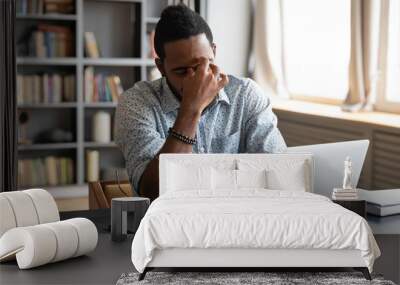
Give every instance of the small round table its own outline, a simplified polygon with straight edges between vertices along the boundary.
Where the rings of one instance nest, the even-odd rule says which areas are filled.
[[[133,213],[133,219],[129,221],[129,224],[132,225],[132,230],[134,234],[139,226],[141,220],[144,216],[150,204],[150,199],[142,197],[122,197],[120,198],[113,198],[111,202],[111,237],[113,241],[122,241],[127,238],[128,220],[128,213]]]

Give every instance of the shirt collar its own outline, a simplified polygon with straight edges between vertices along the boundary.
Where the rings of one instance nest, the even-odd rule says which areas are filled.
[[[229,98],[226,93],[224,88],[220,90],[218,96],[217,95],[217,100],[218,102],[222,101],[229,105],[231,104]]]
[[[180,102],[176,96],[174,94],[170,88],[165,77],[164,76],[161,80],[161,106],[164,112],[167,113],[177,110],[180,106]],[[217,97],[217,103],[221,102],[225,102],[226,104],[230,105],[230,101],[224,89],[221,89],[218,94]]]

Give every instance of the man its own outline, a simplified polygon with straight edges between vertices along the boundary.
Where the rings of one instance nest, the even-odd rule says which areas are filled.
[[[150,82],[139,82],[121,95],[116,113],[116,141],[124,154],[129,177],[133,186],[141,195],[154,199],[158,197],[158,154],[163,153],[268,153],[281,152],[286,149],[286,145],[277,127],[277,120],[271,109],[270,101],[254,81],[225,75],[214,63],[216,52],[216,46],[213,42],[212,32],[206,22],[197,13],[182,5],[168,7],[163,11],[155,31],[155,50],[158,56],[155,62],[163,78]]]

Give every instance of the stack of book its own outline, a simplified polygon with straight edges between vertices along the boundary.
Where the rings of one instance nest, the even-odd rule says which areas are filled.
[[[94,67],[87,67],[85,70],[84,79],[85,101],[86,103],[95,102],[118,102],[119,95],[123,93],[123,88],[121,82],[120,77],[116,75],[108,75],[100,73],[94,75]]]
[[[46,186],[46,185],[51,186],[61,185],[72,184],[74,180],[74,170],[73,159],[66,157],[62,157],[48,156],[44,158],[30,159],[23,159],[18,161],[18,183],[19,187]]]
[[[44,74],[23,75],[19,73],[17,76],[17,104],[31,104],[48,103],[71,102],[75,101],[75,75],[71,74],[65,75],[55,73],[53,74]]]
[[[359,198],[357,189],[348,189],[338,188],[334,188],[332,195],[332,199],[335,200],[358,200]]]
[[[57,25],[39,24],[36,30],[33,31],[28,41],[28,48],[27,52],[28,56],[39,57],[66,57],[73,56],[73,34],[70,28],[65,26]]]

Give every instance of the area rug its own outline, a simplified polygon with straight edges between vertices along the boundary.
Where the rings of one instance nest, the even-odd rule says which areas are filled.
[[[392,281],[384,280],[381,275],[372,275],[373,281],[366,280],[361,272],[156,272],[152,271],[147,273],[144,280],[138,281],[139,273],[130,273],[122,274],[115,285],[154,284],[160,285],[167,284],[173,285],[196,284],[231,285],[235,284],[239,285],[253,284],[282,285],[312,284],[337,285],[356,285],[360,284],[395,285]]]

